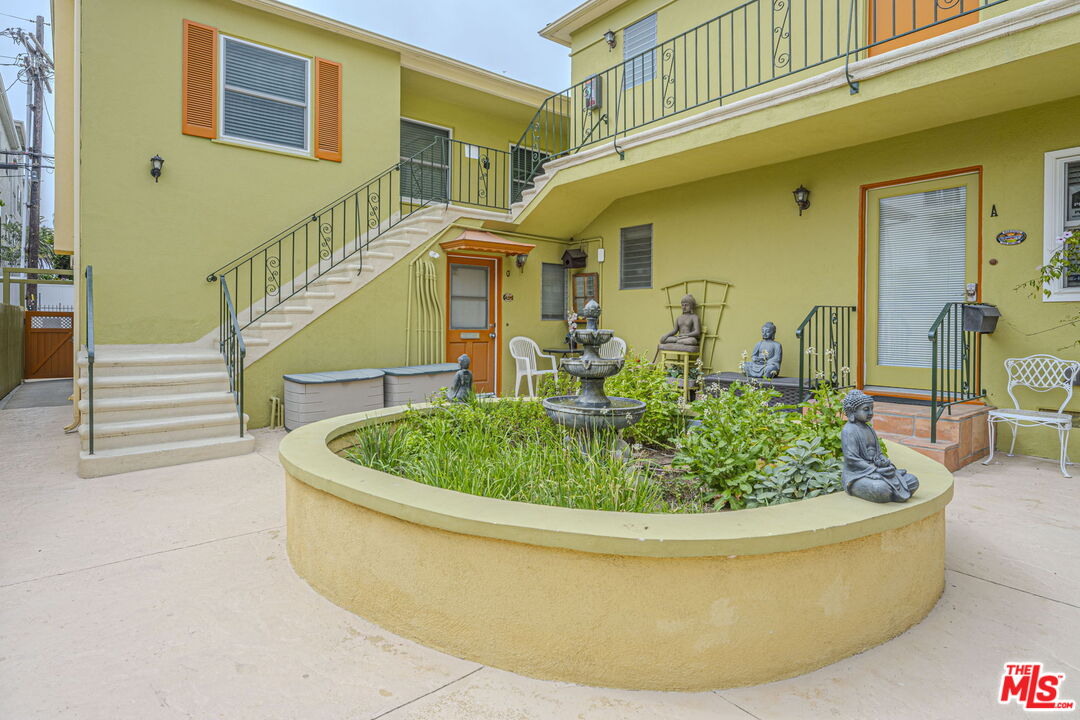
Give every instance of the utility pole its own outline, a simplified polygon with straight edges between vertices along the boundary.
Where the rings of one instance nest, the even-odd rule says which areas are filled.
[[[30,51],[37,61],[32,64],[35,68],[30,83],[30,88],[33,92],[33,102],[32,109],[33,117],[32,140],[30,160],[30,189],[27,210],[28,215],[27,250],[27,268],[39,268],[42,155],[43,151],[42,144],[44,101],[44,64],[42,56],[44,52],[44,18],[38,14],[35,23],[35,31],[36,47]],[[26,297],[27,309],[37,309],[37,284],[28,283]]]

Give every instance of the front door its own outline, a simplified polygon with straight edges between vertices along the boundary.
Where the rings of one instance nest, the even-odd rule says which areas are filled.
[[[966,174],[866,189],[864,332],[864,384],[881,388],[926,390],[930,385],[931,347],[927,333],[946,303],[975,299],[967,294],[969,282],[977,289],[978,273],[980,175],[976,172]]]
[[[448,256],[447,362],[455,362],[463,354],[470,356],[475,392],[496,392],[498,347],[497,288],[500,259],[485,257]]]
[[[982,0],[869,0],[868,43],[873,44],[868,53],[872,56],[946,33],[976,23],[978,12],[969,12],[977,9]],[[960,17],[961,13],[969,13]],[[897,38],[885,42],[889,38]]]

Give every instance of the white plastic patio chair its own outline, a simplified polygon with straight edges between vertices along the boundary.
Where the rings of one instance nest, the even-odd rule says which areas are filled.
[[[557,368],[555,356],[542,354],[539,347],[532,339],[522,336],[518,336],[511,339],[509,343],[510,354],[514,358],[516,366],[515,395],[520,395],[520,386],[523,378],[526,382],[529,397],[535,396],[533,378],[538,378],[543,375],[548,374],[555,375]],[[538,369],[537,359],[551,360],[551,369]]]
[[[1018,427],[1051,427],[1058,431],[1060,446],[1060,468],[1064,477],[1069,478],[1066,465],[1073,464],[1068,460],[1067,447],[1073,416],[1062,412],[1072,397],[1074,379],[1080,371],[1080,361],[1070,361],[1044,354],[1040,354],[1021,358],[1009,358],[1004,362],[1008,379],[1007,390],[1015,408],[991,410],[987,417],[989,429],[989,456],[982,464],[988,464],[993,460],[995,448],[995,424],[1006,423],[1010,425],[1013,436],[1008,456],[1013,456]],[[1017,385],[1040,393],[1058,389],[1065,389],[1065,397],[1057,412],[1021,409],[1013,390]]]
[[[626,353],[626,344],[624,340],[614,335],[610,340],[599,347],[598,352],[601,358],[614,359],[620,359],[624,357]]]

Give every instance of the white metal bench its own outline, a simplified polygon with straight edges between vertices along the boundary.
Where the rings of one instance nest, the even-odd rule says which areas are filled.
[[[1073,418],[1063,410],[1072,397],[1074,382],[1080,372],[1080,361],[1071,361],[1044,354],[1039,354],[1021,358],[1010,358],[1004,361],[1008,379],[1007,390],[1015,408],[991,410],[987,417],[989,429],[989,456],[982,464],[988,464],[993,460],[995,449],[995,424],[1006,423],[1011,427],[1013,436],[1008,456],[1013,456],[1018,427],[1048,427],[1058,430],[1060,445],[1060,468],[1063,475],[1068,478],[1067,465],[1072,464],[1068,459],[1067,448]],[[1065,390],[1065,398],[1056,412],[1021,409],[1013,389],[1018,386],[1042,393],[1060,389]]]

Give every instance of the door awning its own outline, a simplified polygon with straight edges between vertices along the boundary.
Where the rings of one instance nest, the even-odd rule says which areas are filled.
[[[494,253],[509,256],[527,255],[535,248],[534,244],[512,241],[488,232],[469,229],[464,231],[456,238],[439,244],[446,251],[466,251]]]

